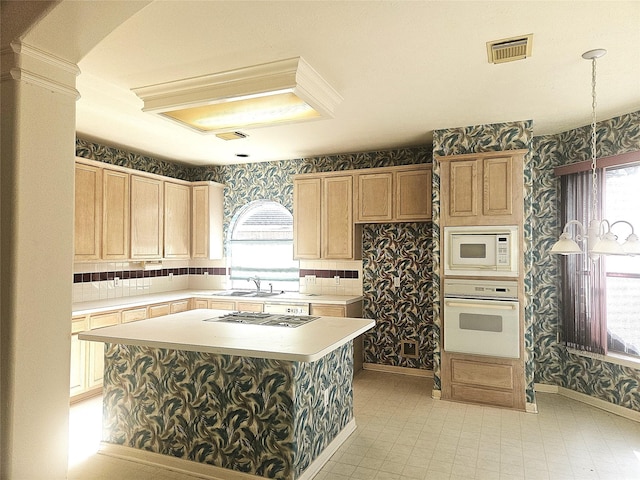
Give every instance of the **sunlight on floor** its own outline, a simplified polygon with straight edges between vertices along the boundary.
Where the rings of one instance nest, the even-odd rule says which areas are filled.
[[[69,467],[75,466],[87,458],[95,454],[98,450],[101,439],[102,425],[102,397],[98,396],[70,406],[69,427]]]

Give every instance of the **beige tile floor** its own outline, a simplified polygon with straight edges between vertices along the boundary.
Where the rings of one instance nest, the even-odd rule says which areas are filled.
[[[358,428],[317,475],[315,480],[412,480],[416,479],[461,480],[477,479],[498,480],[526,479],[539,480],[589,479],[640,480],[640,424],[554,394],[538,394],[539,415],[438,401],[431,399],[431,379],[364,371],[357,375],[354,382],[355,412]],[[101,402],[98,397],[71,408],[71,425],[70,480],[194,480],[191,476],[111,458],[96,453],[100,435]]]

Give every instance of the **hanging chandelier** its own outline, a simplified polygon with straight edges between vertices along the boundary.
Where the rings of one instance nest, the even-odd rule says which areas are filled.
[[[592,217],[587,228],[580,222],[576,220],[571,220],[564,225],[563,232],[558,241],[552,246],[551,253],[566,255],[584,253],[578,242],[586,241],[587,252],[595,261],[601,255],[640,255],[640,241],[631,223],[625,220],[619,220],[612,223],[606,219],[600,220],[597,217],[598,198],[597,200],[596,146],[596,60],[607,53],[605,49],[596,49],[585,52],[581,57],[592,62],[592,112],[591,135],[592,209]],[[618,242],[618,236],[612,232],[612,228],[619,224],[627,224],[631,229],[631,233],[622,244]],[[574,224],[577,230],[574,241],[571,235],[570,228]]]

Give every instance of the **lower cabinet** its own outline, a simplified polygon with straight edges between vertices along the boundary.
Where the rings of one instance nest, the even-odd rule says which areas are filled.
[[[104,344],[99,342],[88,342],[88,377],[87,388],[100,387],[102,384],[104,369]],[[95,315],[89,316],[89,330],[97,328],[116,325],[120,323],[120,311]]]
[[[87,342],[79,340],[77,336],[80,332],[97,328],[132,322],[160,316],[189,310],[191,305],[191,299],[185,299],[175,301],[142,306],[90,315],[82,315],[73,317],[71,327],[70,392],[70,397],[75,401],[94,394],[99,391],[102,386],[104,367],[104,344],[97,342]]]
[[[70,395],[75,396],[85,391],[87,387],[86,367],[87,353],[87,343],[78,339],[78,334],[87,329],[87,316],[72,317],[71,338],[71,364],[70,375]]]
[[[361,318],[363,302],[359,301],[346,305],[325,304],[313,303],[310,306],[310,315],[315,316],[342,317],[346,317]],[[364,357],[363,348],[363,336],[361,335],[353,339],[354,353],[354,374],[362,369]]]
[[[450,400],[504,407],[520,410],[525,410],[524,383],[524,367],[519,359],[512,359],[459,354],[443,352],[442,357],[442,398]]]

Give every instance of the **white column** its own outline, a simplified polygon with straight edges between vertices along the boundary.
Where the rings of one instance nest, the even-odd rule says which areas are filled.
[[[63,479],[67,476],[71,304],[72,300],[74,160],[75,152],[75,104],[78,94],[75,88],[77,66],[19,42],[2,51],[1,99],[2,105],[0,183],[1,232],[0,237],[1,289],[0,306],[1,315],[0,332],[0,404],[2,409],[0,477],[8,480]]]

